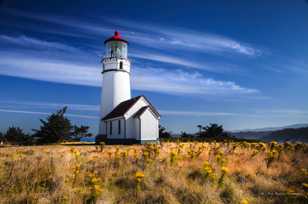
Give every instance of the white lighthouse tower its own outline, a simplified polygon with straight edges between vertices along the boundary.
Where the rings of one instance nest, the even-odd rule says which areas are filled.
[[[101,99],[101,118],[103,118],[109,113],[118,105],[122,102],[131,99],[130,70],[130,62],[127,56],[128,42],[120,37],[120,33],[116,31],[112,37],[104,41],[106,52],[105,50],[105,55],[102,61],[102,66],[103,68],[102,73],[103,77]],[[106,135],[106,130],[105,123],[100,123],[99,135]]]
[[[104,42],[106,51],[105,55],[102,61],[103,68],[102,73],[103,83],[102,81],[101,108],[101,117],[98,137],[110,144],[119,143],[138,143],[157,142],[158,138],[160,116],[158,112],[155,108],[145,96],[138,96],[131,99],[130,70],[130,62],[127,57],[127,52],[128,42],[120,37],[119,32],[115,32],[114,36],[108,39]]]

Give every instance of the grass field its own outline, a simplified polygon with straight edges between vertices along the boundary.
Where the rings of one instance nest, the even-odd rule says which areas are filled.
[[[244,142],[196,143],[166,143],[158,145],[113,146],[77,145],[62,145],[15,147],[0,147],[0,203],[140,203],[189,203],[193,204],[204,203],[308,203],[308,145],[303,144],[251,143]]]

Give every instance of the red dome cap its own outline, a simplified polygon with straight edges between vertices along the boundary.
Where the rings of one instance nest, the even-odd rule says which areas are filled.
[[[104,45],[105,44],[110,41],[121,41],[127,43],[128,43],[126,40],[122,39],[120,33],[117,31],[115,31],[114,35],[108,39],[104,41]]]

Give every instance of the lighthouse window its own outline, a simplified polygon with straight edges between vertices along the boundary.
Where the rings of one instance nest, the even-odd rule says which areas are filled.
[[[127,56],[127,44],[123,42],[113,41],[109,42],[108,42],[106,46],[106,57],[111,57],[122,58],[126,58]]]
[[[118,123],[118,134],[121,134],[121,120],[119,120]]]
[[[110,134],[112,134],[112,121],[110,121]]]
[[[123,63],[124,62],[120,61],[119,68],[122,69],[123,69]]]

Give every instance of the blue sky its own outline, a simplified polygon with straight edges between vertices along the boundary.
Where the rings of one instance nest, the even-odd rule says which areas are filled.
[[[39,126],[39,119],[65,105],[69,108],[68,115],[75,123],[89,125],[93,133],[97,132],[99,111],[101,70],[100,60],[104,53],[104,40],[112,35],[115,29],[120,31],[123,37],[129,41],[129,57],[132,62],[132,87],[134,96],[144,94],[153,102],[162,115],[161,124],[174,132],[186,131],[191,132],[196,131],[196,125],[214,122],[223,124],[226,129],[233,130],[286,125],[296,123],[306,123],[308,118],[308,4],[306,0],[290,1],[125,1],[35,1],[1,0],[0,8],[0,132],[13,125],[19,126],[28,131]]]

